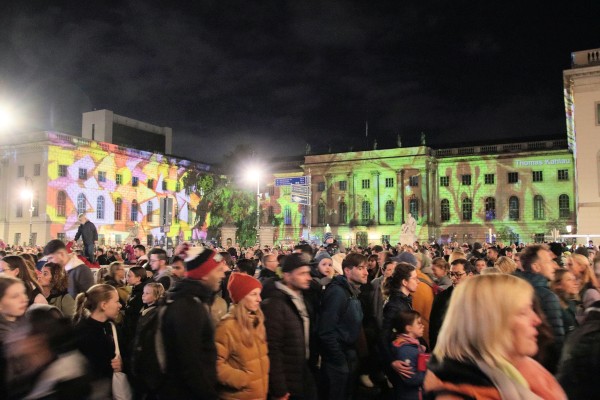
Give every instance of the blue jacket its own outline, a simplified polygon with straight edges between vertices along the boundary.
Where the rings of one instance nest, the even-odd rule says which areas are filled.
[[[351,287],[347,279],[343,276],[335,276],[323,294],[319,318],[318,331],[318,335],[321,351],[324,361],[337,365],[346,365],[346,360],[345,351],[354,346],[358,339],[361,331],[363,313],[360,301],[358,298],[359,290]]]
[[[390,379],[394,387],[395,396],[395,400],[419,400],[419,393],[424,381],[425,371],[417,372],[418,359],[418,355],[422,352],[419,345],[409,342],[401,336],[390,345],[390,349],[394,360],[404,361],[409,360],[414,374],[411,378],[406,378],[396,373],[391,374]]]
[[[551,326],[556,342],[561,343],[564,341],[565,332],[562,315],[562,310],[558,296],[549,288],[548,279],[544,276],[540,274],[529,272],[522,272],[519,276],[528,281],[533,287],[535,291],[535,294],[539,301],[547,321]]]

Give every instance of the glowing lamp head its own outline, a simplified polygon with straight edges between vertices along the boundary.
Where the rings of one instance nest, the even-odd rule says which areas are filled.
[[[21,193],[21,197],[28,200],[33,198],[33,192],[31,189],[27,188],[25,189],[23,189]]]
[[[572,227],[571,225],[567,225],[566,228],[566,230],[570,235],[572,231]]]

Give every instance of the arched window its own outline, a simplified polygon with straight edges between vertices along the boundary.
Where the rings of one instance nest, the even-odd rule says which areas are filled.
[[[544,200],[542,196],[540,195],[535,195],[533,200],[534,210],[534,219],[538,220],[542,220],[545,218],[544,211]]]
[[[134,222],[138,220],[138,202],[135,200],[133,200],[131,204],[131,221],[135,221]]]
[[[56,211],[56,215],[60,217],[62,217],[66,216],[66,193],[63,191],[59,191],[57,194]]]
[[[307,207],[306,205],[302,205],[301,210],[301,225],[306,225],[307,211],[306,213]]]
[[[519,220],[519,201],[518,197],[512,195],[509,199],[509,219],[515,221],[515,220]]]
[[[496,213],[495,198],[493,197],[487,197],[485,200],[485,220],[488,221],[496,219]]]
[[[122,219],[122,199],[120,198],[116,198],[118,199],[115,199],[114,218],[114,220],[119,221]]]
[[[409,204],[409,211],[413,218],[418,219],[419,206],[418,199],[414,195],[410,197]]]
[[[105,213],[105,201],[104,196],[98,196],[97,200],[96,215],[97,219],[104,219]]]
[[[394,217],[395,211],[394,203],[392,200],[388,200],[385,205],[385,208],[386,222],[392,222],[394,221]]]
[[[440,205],[441,217],[441,221],[449,221],[450,219],[450,207],[449,200],[447,199],[442,199]]]
[[[570,205],[570,200],[568,195],[564,194],[563,194],[559,196],[559,216],[560,218],[564,218],[566,219],[571,218]]]
[[[147,222],[153,222],[153,203],[150,201],[148,201],[147,206],[146,214]]]
[[[319,203],[318,206],[318,224],[323,225],[325,224],[325,204],[323,203]]]
[[[86,210],[86,199],[85,194],[81,193],[77,196],[77,211],[78,215],[81,214],[85,214]]]
[[[290,206],[285,206],[284,211],[284,224],[287,225],[291,225],[292,216],[291,215],[291,210]]]
[[[347,223],[347,206],[345,202],[341,201],[338,206],[339,210],[338,209],[339,215],[339,222],[340,224],[344,224]]]
[[[371,214],[370,213],[371,205],[369,201],[366,200],[362,202],[362,220],[363,224],[366,224],[370,219]]]
[[[464,198],[462,201],[462,212],[463,220],[468,221],[472,220],[472,200],[469,198]]]

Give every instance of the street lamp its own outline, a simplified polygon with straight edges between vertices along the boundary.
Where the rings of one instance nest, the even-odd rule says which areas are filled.
[[[30,216],[29,221],[29,246],[33,246],[32,225],[32,219],[34,210],[33,199],[34,194],[32,189],[30,188],[32,187],[28,187],[22,190],[22,198],[25,199],[30,199],[29,216]],[[31,182],[29,179],[29,183],[31,186]]]
[[[260,181],[261,171],[256,167],[250,169],[247,174],[249,179],[256,180],[257,187],[256,198],[256,243],[260,245]]]
[[[14,117],[14,113],[9,110],[9,108],[4,105],[0,105],[0,131],[6,131],[13,127],[15,124]]]

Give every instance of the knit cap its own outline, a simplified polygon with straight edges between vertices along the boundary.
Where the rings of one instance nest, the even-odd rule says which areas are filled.
[[[186,256],[184,260],[186,267],[186,277],[196,280],[200,280],[216,268],[223,262],[223,258],[219,253],[201,246],[199,247],[190,247],[186,252]]]
[[[253,290],[257,288],[262,288],[262,284],[258,280],[251,276],[243,273],[232,273],[229,279],[227,287],[228,290],[233,303],[236,304],[238,303]]]
[[[294,253],[284,257],[281,261],[281,268],[282,272],[287,273],[291,272],[294,270],[303,266],[311,266],[310,260],[310,256],[306,254],[302,253]]]

